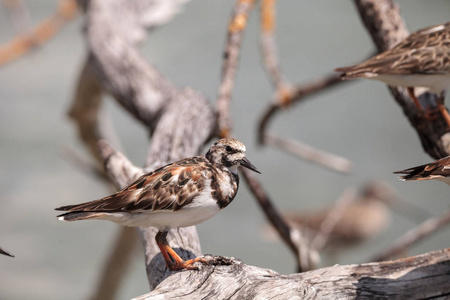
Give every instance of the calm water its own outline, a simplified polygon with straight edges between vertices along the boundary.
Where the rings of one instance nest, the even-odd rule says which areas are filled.
[[[99,198],[109,192],[109,187],[76,167],[63,154],[73,148],[88,162],[89,157],[79,143],[73,126],[65,115],[69,107],[76,77],[85,55],[83,39],[80,33],[81,23],[80,18],[63,29],[59,35],[39,50],[0,69],[0,202],[0,245],[14,253],[17,258],[0,257],[0,299],[22,299],[31,295],[31,299],[85,299],[91,294],[118,226],[112,223],[95,221],[65,224],[56,222],[54,207]],[[397,180],[392,171],[432,161],[423,151],[415,134],[382,83],[361,81],[341,87],[315,97],[280,114],[271,125],[270,130],[352,159],[356,167],[349,177],[333,173],[270,148],[257,148],[255,141],[256,122],[267,104],[272,90],[260,63],[257,14],[253,13],[244,41],[240,68],[234,93],[233,114],[236,136],[247,144],[249,158],[263,173],[260,177],[278,207],[284,210],[312,209],[332,203],[347,186],[358,186],[370,179],[382,179],[393,185],[402,197],[437,214],[449,206],[447,185],[434,182],[404,183]],[[351,1],[292,1],[280,1],[278,9],[278,33],[279,51],[284,72],[292,82],[304,82],[326,73],[336,67],[357,62],[373,51],[372,44],[361,24]],[[221,58],[226,26],[233,1],[216,1],[199,0],[189,3],[173,22],[151,34],[142,53],[178,86],[192,86],[214,100],[219,80]],[[198,227],[204,252],[237,257],[250,264],[271,268],[282,273],[294,272],[293,257],[284,245],[266,242],[260,235],[260,228],[266,221],[243,183],[235,202],[219,215]],[[138,124],[109,100],[107,106],[127,155],[139,166],[144,162],[148,144],[146,133]],[[413,31],[425,26],[448,21],[450,1],[408,1],[398,1],[409,28]],[[386,234],[341,256],[340,263],[360,263],[385,247],[414,224],[394,213],[392,226]],[[119,298],[126,299],[145,293],[148,289],[142,254],[138,251]],[[445,230],[413,248],[411,255],[449,246],[450,230]],[[55,8],[55,1],[28,1],[33,20],[41,20]],[[14,31],[5,12],[0,11],[0,42],[4,43],[12,37]]]

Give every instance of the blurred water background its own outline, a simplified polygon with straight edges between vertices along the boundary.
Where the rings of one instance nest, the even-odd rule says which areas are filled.
[[[69,107],[77,76],[85,57],[86,51],[81,31],[82,21],[79,16],[49,42],[36,51],[0,68],[0,245],[15,254],[17,258],[0,257],[0,299],[87,299],[93,290],[119,226],[109,222],[87,221],[68,224],[57,222],[54,207],[100,198],[111,191],[104,183],[76,168],[62,153],[69,148],[85,153],[66,114]],[[382,83],[362,80],[323,93],[283,112],[271,123],[270,130],[346,157],[354,162],[354,172],[347,176],[334,173],[271,148],[259,148],[256,144],[256,123],[268,102],[272,89],[260,62],[261,58],[258,46],[258,15],[253,11],[244,40],[232,110],[236,136],[247,145],[248,157],[262,172],[260,179],[281,210],[311,209],[332,203],[349,186],[358,186],[371,179],[382,179],[393,185],[402,197],[436,215],[449,207],[449,187],[437,182],[400,183],[391,172],[433,160],[424,152],[415,133]],[[306,82],[329,72],[336,67],[352,64],[362,60],[375,50],[360,20],[352,1],[309,1],[285,0],[278,3],[277,41],[283,69],[288,78],[295,83]],[[197,0],[188,3],[171,23],[151,33],[142,50],[142,54],[178,86],[191,86],[201,91],[214,102],[220,77],[221,61],[227,24],[234,1]],[[266,219],[243,183],[237,197],[231,206],[207,222],[198,226],[203,252],[240,258],[248,264],[270,268],[282,273],[294,273],[294,259],[284,244],[266,242],[259,232]],[[112,101],[105,102],[128,157],[137,165],[143,165],[149,141],[146,132],[139,124]],[[423,27],[449,21],[450,2],[445,0],[424,1],[398,0],[409,30],[414,31]],[[415,224],[394,213],[392,225],[386,233],[340,256],[339,264],[364,262]],[[148,292],[143,256],[139,247],[118,299],[128,299]],[[409,255],[449,247],[450,231],[444,230],[413,247]],[[57,1],[26,1],[35,24],[56,10]],[[3,9],[0,13],[0,42],[4,44],[14,37],[14,29],[6,13]]]

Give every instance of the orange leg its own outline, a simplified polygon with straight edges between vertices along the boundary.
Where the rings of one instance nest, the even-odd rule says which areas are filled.
[[[424,109],[420,102],[416,96],[414,92],[414,88],[412,87],[408,87],[407,89],[410,97],[413,101],[419,112],[423,113],[423,117],[428,120],[432,120],[436,119],[436,114],[435,116],[436,111],[428,109]],[[440,106],[439,108],[440,102],[438,98],[438,107],[439,111],[441,111]],[[444,118],[446,117],[443,114]],[[445,110],[445,105],[444,108]],[[449,120],[450,122],[450,117]]]
[[[420,102],[416,96],[414,92],[414,88],[413,87],[409,87],[407,88],[409,95],[413,101],[419,111],[424,111],[424,110]]]
[[[207,259],[200,258],[196,258],[186,261],[185,261],[169,246],[166,237],[168,232],[158,232],[155,238],[158,246],[166,262],[168,268],[173,271],[176,270],[180,270],[184,269],[191,270],[197,270],[198,268],[191,265],[196,262],[208,263]]]
[[[445,92],[442,92],[438,99],[438,109],[441,114],[444,118],[449,128],[450,128],[450,116],[448,111],[444,103],[445,97]]]

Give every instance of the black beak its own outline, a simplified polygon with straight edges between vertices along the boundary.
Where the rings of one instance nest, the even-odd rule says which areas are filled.
[[[0,254],[2,254],[12,257],[14,257],[14,255],[1,248],[0,249]]]
[[[245,157],[241,160],[240,165],[249,169],[257,173],[261,174],[261,172],[257,170],[255,166]]]

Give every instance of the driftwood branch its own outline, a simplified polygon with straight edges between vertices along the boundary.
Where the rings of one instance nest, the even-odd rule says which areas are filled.
[[[182,158],[199,154],[204,144],[212,135],[215,129],[215,115],[205,97],[191,89],[178,89],[162,76],[152,65],[145,61],[136,48],[138,42],[142,40],[142,30],[153,23],[139,22],[146,9],[156,9],[144,1],[116,1],[90,1],[86,7],[86,34],[89,51],[89,67],[102,89],[109,93],[133,116],[145,125],[152,134],[152,139],[146,163],[149,170]],[[123,156],[103,142],[100,146],[102,158],[106,160],[108,172],[118,187],[122,187],[144,171],[134,166]],[[154,240],[155,229],[141,229],[140,234],[144,243],[149,281],[152,288],[169,274],[165,267],[165,263]],[[172,247],[181,251],[180,255],[186,259],[201,254],[198,238],[195,227],[171,230],[168,240]],[[98,114],[98,105],[93,105],[86,114],[94,120]],[[98,135],[95,124],[88,129],[92,142]]]
[[[355,0],[355,4],[358,9],[361,18],[379,51],[384,51],[390,48],[408,36],[409,33],[403,20],[400,14],[398,5],[392,0]],[[415,106],[404,88],[390,87],[389,88],[396,102],[402,109],[407,118],[418,134],[422,144],[423,149],[431,156],[436,159],[450,155],[450,134],[446,134],[449,130],[444,118],[437,118],[434,120],[429,120],[422,118],[420,113]],[[427,92],[418,97],[423,107],[436,107],[437,103],[437,99],[436,95]]]
[[[356,265],[334,266],[298,274],[282,275],[268,269],[263,269],[247,265],[238,260],[232,260],[232,264],[227,266],[202,266],[199,271],[188,271],[175,273],[169,277],[150,293],[136,298],[134,300],[168,299],[203,299],[207,298],[222,299],[375,299],[435,299],[439,297],[445,298],[450,296],[450,282],[448,276],[450,269],[450,249],[444,249],[409,258],[385,262]]]

